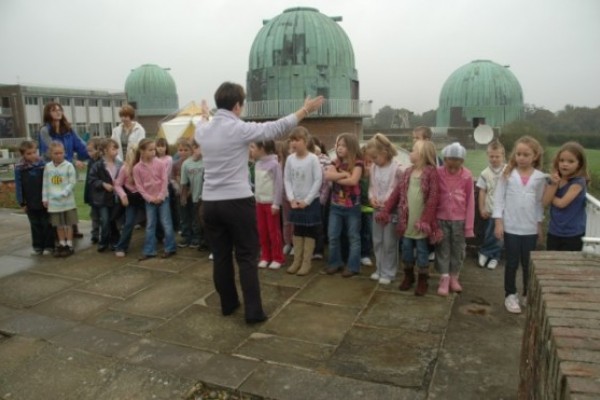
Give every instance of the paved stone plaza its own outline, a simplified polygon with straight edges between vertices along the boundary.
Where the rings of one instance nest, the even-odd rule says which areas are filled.
[[[119,260],[111,253],[98,254],[89,244],[89,235],[78,243],[75,255],[67,259],[29,255],[31,250],[26,216],[5,209],[0,211],[0,399],[195,399],[194,388],[198,381],[210,387],[228,389],[248,398],[291,399],[514,399],[517,395],[519,359],[524,316],[509,315],[503,307],[503,267],[493,271],[479,269],[470,257],[462,272],[463,295],[444,298],[435,295],[437,276],[431,277],[429,295],[422,298],[397,290],[397,282],[387,287],[369,280],[373,268],[365,268],[359,277],[349,279],[317,273],[325,264],[316,261],[311,276],[296,277],[282,271],[260,270],[263,300],[269,320],[261,325],[246,326],[241,309],[230,317],[221,317],[218,298],[212,283],[212,266],[207,253],[191,249],[181,249],[175,257],[137,262],[144,232],[136,231],[129,256]]]

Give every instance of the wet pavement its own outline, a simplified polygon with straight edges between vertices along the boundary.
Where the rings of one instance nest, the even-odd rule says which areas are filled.
[[[324,262],[313,262],[313,272],[304,278],[290,275],[283,270],[260,270],[264,308],[270,317],[265,323],[248,327],[241,310],[228,317],[221,317],[218,298],[212,283],[212,265],[206,252],[181,248],[175,257],[137,262],[144,232],[136,230],[128,257],[118,259],[111,252],[99,254],[89,243],[89,235],[77,242],[75,255],[65,259],[31,255],[27,218],[11,210],[0,210],[0,374],[0,399],[160,399],[197,398],[193,387],[198,382],[249,398],[286,399],[515,399],[517,394],[519,359],[524,316],[509,315],[503,307],[503,267],[492,271],[478,268],[470,257],[462,271],[463,294],[444,298],[436,295],[437,277],[432,274],[428,296],[420,298],[397,289],[398,281],[386,286],[368,279],[374,267],[364,268],[360,276],[349,279],[318,274]],[[83,222],[80,229],[87,234],[89,227]]]

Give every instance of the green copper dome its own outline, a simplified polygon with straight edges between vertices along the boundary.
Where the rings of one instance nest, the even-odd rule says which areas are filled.
[[[249,58],[249,69],[247,76],[248,101],[289,100],[303,99],[308,95],[323,95],[328,99],[340,99],[355,100],[359,98],[357,72],[355,68],[354,53],[350,40],[338,23],[342,17],[329,17],[312,8],[299,7],[288,9],[273,19],[264,21],[264,26],[258,33],[252,45]]]
[[[457,127],[476,126],[479,120],[484,119],[486,124],[495,127],[499,127],[522,118],[523,114],[523,95],[521,87],[517,79],[507,66],[503,66],[488,60],[476,60],[457,69],[446,81],[441,91],[437,114],[437,127]]]
[[[138,115],[143,116],[149,116],[166,115],[178,110],[178,97],[175,83],[168,70],[153,64],[145,64],[131,71],[125,83],[125,90],[128,102],[135,105]]]

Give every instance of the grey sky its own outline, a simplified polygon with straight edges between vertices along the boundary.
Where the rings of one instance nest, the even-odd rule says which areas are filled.
[[[396,108],[405,107],[419,113],[436,108],[441,87],[449,75],[459,67],[475,59],[488,59],[510,67],[523,87],[525,101],[555,111],[567,104],[595,107],[600,105],[600,0],[414,0],[392,1],[324,0],[318,1],[276,0],[96,0],[0,0],[0,83],[44,84],[52,86],[122,90],[130,70],[146,63],[169,67],[177,86],[181,107],[189,101],[207,98],[211,104],[214,91],[222,81],[229,80],[245,84],[250,47],[264,20],[273,18],[289,7],[308,6],[317,8],[326,15],[343,17],[341,24],[353,44],[360,83],[360,99],[374,101],[373,113],[386,104]]]

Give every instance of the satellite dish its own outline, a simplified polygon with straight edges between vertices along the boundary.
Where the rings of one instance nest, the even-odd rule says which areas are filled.
[[[481,124],[474,131],[474,140],[479,144],[485,145],[492,141],[494,138],[494,134],[493,130],[489,125]]]

